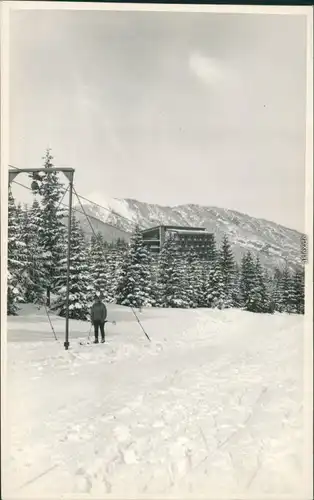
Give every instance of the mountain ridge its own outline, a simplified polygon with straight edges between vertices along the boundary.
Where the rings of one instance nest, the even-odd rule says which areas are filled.
[[[166,206],[139,201],[131,198],[107,198],[98,193],[92,193],[91,195],[81,200],[85,213],[89,216],[95,231],[100,231],[109,242],[120,237],[129,240],[131,231],[137,223],[143,229],[161,224],[168,225],[180,225],[205,227],[208,231],[214,234],[219,245],[225,233],[228,237],[233,248],[235,258],[239,262],[246,251],[251,250],[254,256],[259,256],[262,264],[271,269],[277,266],[281,267],[287,262],[289,266],[293,268],[301,262],[300,244],[303,233],[272,221],[254,217],[235,210],[192,203]],[[83,214],[77,214],[85,233],[90,236],[92,231],[88,222]]]

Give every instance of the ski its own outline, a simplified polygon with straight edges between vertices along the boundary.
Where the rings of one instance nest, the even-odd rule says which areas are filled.
[[[79,345],[84,346],[90,346],[95,345],[106,344],[107,342],[108,341],[103,342],[99,342],[95,344],[94,342],[90,341],[85,341],[87,342],[81,341],[80,340]]]
[[[88,336],[88,340],[84,341],[79,341],[79,345],[84,346],[90,345],[94,344],[94,342],[90,340],[89,340],[92,335],[91,330],[92,330],[92,326],[91,325],[90,331]],[[105,323],[109,323],[113,325],[116,325],[116,321],[114,319],[113,321],[105,320]],[[100,340],[99,344],[104,343],[108,343],[105,341],[106,342],[101,342]],[[96,343],[95,345],[97,345]]]

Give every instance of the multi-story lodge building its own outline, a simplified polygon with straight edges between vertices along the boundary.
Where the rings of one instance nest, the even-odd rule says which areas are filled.
[[[214,239],[213,234],[206,231],[206,228],[198,227],[191,227],[189,226],[185,227],[179,226],[162,225],[154,227],[142,231],[143,240],[151,252],[159,253],[163,245],[168,234],[172,234],[179,241],[181,250],[193,250],[199,256],[204,258],[208,255],[209,249],[212,245]]]

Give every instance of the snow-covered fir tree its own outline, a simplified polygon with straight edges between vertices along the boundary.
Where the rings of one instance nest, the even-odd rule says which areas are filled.
[[[245,310],[258,313],[259,312],[270,312],[270,298],[267,290],[264,271],[258,257],[255,262],[250,251],[249,251],[243,256],[241,270],[240,290],[241,300],[241,305]]]
[[[283,311],[289,313],[294,313],[296,309],[296,302],[294,282],[291,270],[289,267],[288,263],[286,263],[281,276],[280,287],[280,305]]]
[[[198,307],[203,308],[209,307],[208,303],[209,281],[209,275],[212,264],[206,260],[202,260],[201,263],[200,272],[200,276],[198,288]]]
[[[159,296],[158,293],[158,273],[159,257],[157,253],[152,253],[150,256],[150,261],[151,283],[151,292],[152,302],[155,306],[158,305]]]
[[[237,308],[241,307],[241,295],[240,291],[241,277],[241,267],[236,261],[235,264],[233,275],[232,292],[231,291],[232,301],[232,305]]]
[[[284,305],[282,299],[281,290],[282,276],[282,272],[280,268],[276,266],[273,273],[273,277],[270,289],[271,300],[275,311],[282,312],[284,311]]]
[[[274,309],[279,312],[284,312],[302,314],[304,313],[304,266],[299,266],[292,272],[287,262],[283,269],[276,268],[274,274],[272,293],[272,300],[274,305]]]
[[[25,244],[26,252],[27,270],[26,268],[27,280],[25,284],[25,301],[28,303],[42,303],[45,291],[45,278],[44,263],[38,235],[38,229],[41,219],[41,208],[36,198],[35,197],[31,209],[25,208],[23,218],[22,238]]]
[[[263,269],[263,277],[267,295],[268,299],[268,302],[267,307],[265,312],[273,314],[276,310],[275,305],[274,295],[275,285],[274,272],[268,269],[264,268]]]
[[[224,235],[221,248],[218,256],[222,278],[223,289],[222,293],[223,297],[224,308],[233,306],[233,292],[235,283],[235,262],[230,243],[229,244],[228,236]]]
[[[116,301],[118,292],[118,288],[123,276],[124,270],[124,264],[126,260],[129,249],[129,245],[126,241],[119,239],[112,244],[108,250],[107,259],[109,273],[110,285],[110,301]]]
[[[105,243],[104,248],[104,262],[103,266],[105,274],[104,301],[112,303],[115,299],[115,293],[117,285],[117,270],[116,270],[118,263],[118,257],[117,253],[113,247],[108,247]],[[119,264],[122,265],[122,260]]]
[[[293,278],[294,287],[295,311],[298,314],[304,314],[305,310],[305,272],[304,265],[300,266],[298,266],[294,273]]]
[[[255,285],[252,291],[253,301],[255,298],[255,312],[259,312],[263,313],[270,312],[270,299],[269,295],[267,291],[265,274],[262,268],[259,257],[257,257],[255,264]]]
[[[139,307],[152,305],[152,287],[151,278],[150,259],[148,250],[146,246],[143,242],[142,234],[139,227],[136,227],[132,235],[128,251],[122,265],[116,292],[117,303],[126,306]]]
[[[60,181],[58,173],[49,171],[53,165],[52,160],[53,158],[48,148],[44,157],[44,164],[45,170],[38,182],[38,188],[33,187],[34,193],[40,195],[42,205],[41,218],[38,230],[39,243],[42,253],[44,266],[46,294],[48,307],[50,303],[51,292],[56,292],[56,284],[59,280],[61,271],[60,263],[66,254],[65,227],[63,220],[65,215],[64,210],[59,206],[65,190]]]
[[[161,307],[178,308],[185,308],[189,306],[189,299],[187,291],[187,263],[183,255],[177,240],[173,235],[169,234],[166,238],[159,255],[158,274],[157,287],[158,303]]]
[[[108,253],[105,248],[104,239],[102,234],[98,232],[96,235],[92,235],[91,239],[90,254],[90,266],[91,282],[93,289],[94,294],[98,293],[102,296],[103,300],[108,301],[110,300],[110,293],[109,272],[107,259]]]
[[[223,309],[227,302],[227,298],[225,294],[225,290],[222,271],[221,266],[219,259],[214,262],[214,265],[210,266],[208,276],[207,296],[206,297],[207,307],[214,308]]]
[[[19,228],[20,234],[18,245],[19,245],[19,260],[21,265],[20,278],[20,286],[22,293],[22,301],[27,302],[26,294],[31,282],[29,273],[29,269],[31,261],[31,255],[28,251],[27,245],[26,236],[25,220],[27,212],[25,208],[23,210],[21,203],[18,203],[16,207],[16,212],[17,224]]]
[[[188,303],[189,307],[195,308],[199,307],[202,301],[203,283],[202,281],[204,276],[203,273],[203,269],[205,265],[200,259],[194,251],[189,251],[186,256],[185,262],[187,267],[186,276],[186,291]]]
[[[110,302],[114,302],[116,300],[118,284],[119,284],[122,278],[123,271],[123,267],[129,247],[126,241],[119,238],[115,241],[111,242],[103,241],[105,263],[106,273],[106,301]]]
[[[69,303],[69,317],[73,319],[83,320],[87,320],[90,314],[90,310],[93,300],[93,287],[91,283],[91,275],[89,265],[89,258],[88,247],[80,224],[74,215],[71,222],[71,237],[70,270]],[[66,295],[67,257],[61,259],[62,272],[58,282],[58,290],[56,302],[53,308],[59,308],[59,316],[66,317]]]
[[[21,233],[20,220],[15,202],[11,190],[9,190],[8,205],[8,246],[7,250],[8,254],[7,265],[7,315],[16,315],[18,311],[18,303],[24,301],[24,290],[22,289],[21,276],[24,271],[25,263],[21,261],[21,254],[24,249],[24,244],[21,240]]]
[[[250,250],[242,257],[241,268],[240,293],[241,295],[241,306],[246,310],[253,312],[255,312],[258,307],[257,303],[258,299],[257,295],[253,295],[253,291],[256,285],[256,269],[254,261]]]

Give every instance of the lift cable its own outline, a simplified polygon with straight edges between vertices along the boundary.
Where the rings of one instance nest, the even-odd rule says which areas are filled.
[[[144,328],[140,320],[137,315],[132,306],[129,306],[136,319],[143,331],[148,340],[151,341],[150,337],[149,337]],[[80,200],[74,187],[73,185],[73,190],[78,200],[81,205],[82,210],[83,210],[86,217],[87,217],[83,206]],[[91,223],[90,224],[96,238],[96,234],[93,227]]]
[[[90,219],[91,218],[103,223],[104,222],[99,219],[91,215],[87,215],[83,205],[80,198],[84,199],[89,202],[106,210],[113,214],[118,216],[125,220],[134,224],[134,222],[127,218],[118,214],[111,210],[81,196],[77,192],[73,184],[72,188],[82,209],[82,212],[76,209],[72,210],[84,215],[87,220],[94,235],[96,238],[96,233]],[[144,328],[141,322],[132,306],[129,306],[132,312],[144,333],[148,340],[151,341],[151,340]],[[49,321],[51,327],[55,338],[58,342],[58,339],[54,330],[46,305],[45,306],[46,314],[47,314]],[[62,202],[66,193],[69,189],[69,186],[64,190],[62,198],[60,200],[56,209],[57,211],[60,205],[67,206]],[[27,186],[16,181],[12,181],[16,184],[31,191],[33,190]],[[120,229],[112,224],[106,222],[106,224],[116,229]],[[8,167],[14,168],[18,170],[23,170],[18,167],[11,165]]]
[[[109,212],[109,213],[114,215],[126,221],[134,226],[137,224],[132,220],[118,213],[113,210],[103,206],[87,198],[77,194],[77,198],[78,197],[104,210]],[[18,167],[11,165],[7,165],[11,168],[12,168],[19,170],[23,170]],[[15,183],[27,188],[27,189],[32,190],[29,187],[19,183],[15,181],[12,182],[16,182]],[[95,218],[95,219],[100,221],[104,223],[104,222],[99,219]],[[106,224],[111,225],[114,227],[113,225],[106,222]],[[90,216],[88,217],[94,217],[92,216],[88,215]],[[64,191],[63,188],[62,191]],[[121,228],[116,228],[119,229]]]

